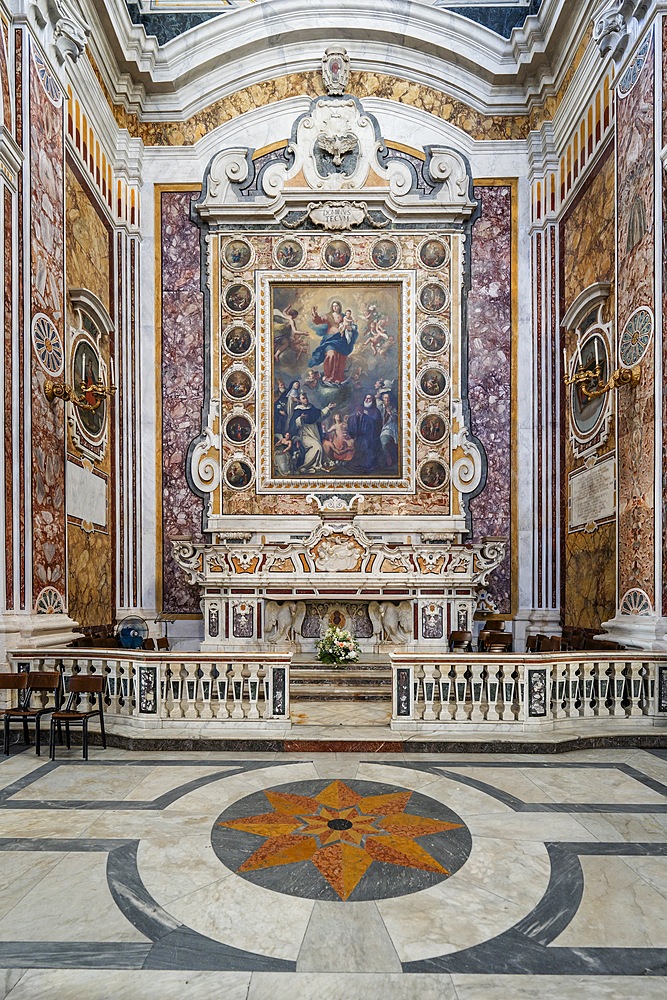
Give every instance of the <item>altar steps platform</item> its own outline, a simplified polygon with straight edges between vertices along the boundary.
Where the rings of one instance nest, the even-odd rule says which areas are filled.
[[[390,708],[392,693],[392,680],[391,669],[388,663],[366,660],[362,658],[359,662],[346,666],[338,667],[326,665],[316,661],[295,660],[290,670],[290,695],[292,703],[309,702],[380,702]]]

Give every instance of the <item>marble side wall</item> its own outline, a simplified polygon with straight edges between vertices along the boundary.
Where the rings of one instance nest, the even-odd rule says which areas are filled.
[[[662,579],[663,583],[662,604],[662,615],[667,617],[667,425],[667,282],[667,229],[664,224],[667,219],[667,178],[663,170],[662,176],[663,186],[663,227],[662,250],[663,272],[662,277],[663,299],[663,407],[662,418],[663,440],[662,471],[662,528],[663,532],[662,543]],[[662,108],[663,132],[662,139],[663,149],[667,142],[667,17],[663,17],[662,25],[663,37],[662,43],[663,81]]]
[[[613,145],[607,149],[601,162],[579,193],[560,225],[561,291],[561,316],[581,292],[594,282],[612,282],[612,288],[603,319],[606,323],[614,317],[615,246],[615,203],[614,150]],[[584,627],[597,628],[601,622],[614,616],[616,607],[616,523],[600,524],[591,534],[581,531],[568,533],[567,498],[568,475],[583,466],[583,459],[575,457],[569,438],[568,397],[562,410],[563,441],[562,566],[562,611],[564,623]],[[615,451],[613,420],[610,435],[599,451],[599,457]],[[576,339],[571,331],[565,335],[564,344],[570,358],[576,347]]]
[[[34,59],[34,47],[30,44],[29,87],[30,108],[29,157],[31,178],[30,201],[31,279],[30,301],[31,315],[42,312],[53,322],[64,342],[64,176],[64,134],[63,105],[52,101],[40,79]],[[45,374],[33,349],[31,355],[32,389],[32,491],[33,605],[44,588],[54,588],[62,603],[61,611],[66,605],[66,542],[64,476],[64,457],[65,447],[63,406],[59,400],[49,405],[43,393]]]
[[[115,611],[113,509],[113,440],[111,436],[103,455],[94,462],[96,472],[100,472],[106,480],[107,506],[106,529],[84,523],[78,518],[68,515],[68,587],[70,616],[84,626],[112,624]],[[77,168],[68,161],[66,169],[66,247],[67,279],[69,288],[84,288],[96,295],[113,318],[114,305],[111,292],[113,243],[111,227]],[[83,457],[69,429],[67,444],[68,457],[78,461]],[[108,366],[110,346],[106,334],[101,341],[101,354]],[[75,317],[68,314],[68,323],[75,323]]]
[[[201,541],[202,531],[203,502],[192,493],[186,481],[185,468],[189,444],[200,433],[204,388],[204,303],[200,285],[200,253],[199,230],[190,220],[190,203],[199,196],[199,192],[162,192],[160,207],[161,234],[162,300],[155,308],[161,309],[162,407],[161,463],[162,479],[162,611],[181,614],[199,614],[199,589],[188,584],[182,571],[176,565],[171,554],[171,538],[188,534]]]
[[[488,479],[483,492],[470,502],[474,539],[479,541],[484,535],[507,536],[510,540],[507,557],[490,581],[488,591],[500,614],[510,614],[512,610],[511,550],[511,480],[512,458],[511,424],[512,291],[512,188],[508,186],[476,186],[475,197],[481,204],[481,215],[473,228],[472,249],[472,282],[468,306],[469,346],[469,395],[472,429],[485,448],[488,462]]]
[[[647,307],[654,313],[655,230],[653,225],[655,202],[654,171],[654,44],[653,40],[636,83],[628,95],[617,97],[618,186],[617,190],[618,234],[618,336],[620,340],[627,322],[638,307]],[[646,593],[654,607],[656,600],[654,567],[655,525],[654,521],[655,429],[654,337],[642,360],[643,376],[639,386],[618,391],[618,471],[619,543],[618,589],[620,601],[628,590],[638,588]],[[642,202],[647,227],[642,237],[632,249],[628,236],[633,208],[637,200]]]

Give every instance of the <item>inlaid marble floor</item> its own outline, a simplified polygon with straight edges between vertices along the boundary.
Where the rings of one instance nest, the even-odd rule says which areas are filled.
[[[439,755],[140,753],[95,750],[86,764],[74,748],[51,763],[28,750],[0,762],[0,999],[99,1000],[108,997],[157,1000],[435,1000],[570,1000],[664,1000],[667,995],[667,751],[611,750],[540,756],[451,754]]]

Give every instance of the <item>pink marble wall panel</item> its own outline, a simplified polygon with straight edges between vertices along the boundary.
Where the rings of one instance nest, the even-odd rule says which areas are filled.
[[[13,475],[13,449],[12,394],[5,391],[4,408],[5,434],[4,447],[5,473],[4,492],[5,514],[5,556],[6,608],[11,610],[14,606],[13,541]],[[10,334],[12,327],[13,284],[12,275],[12,251],[13,229],[12,196],[8,188],[3,188],[4,192],[4,296],[4,377],[6,387],[12,384],[13,365],[12,338]]]
[[[469,396],[472,418],[472,429],[485,448],[488,461],[488,478],[483,492],[471,502],[474,538],[478,540],[485,535],[505,536],[510,539],[505,560],[492,577],[488,589],[500,613],[511,614],[512,592],[511,567],[511,391],[512,267],[511,251],[512,233],[512,189],[508,186],[477,186],[474,197],[481,203],[481,215],[473,229],[471,258],[472,264],[472,281],[468,310],[469,340]]]
[[[185,470],[188,445],[200,434],[204,387],[204,339],[203,296],[200,289],[200,253],[199,230],[190,220],[190,204],[199,194],[191,192],[163,192],[161,198],[162,322],[162,402],[163,608],[165,612],[194,614],[199,612],[199,589],[188,584],[182,571],[176,566],[171,553],[171,538],[188,534],[201,540],[203,504],[191,491],[186,480]]]
[[[64,158],[63,105],[56,106],[46,95],[32,58],[30,62],[30,159],[31,181],[30,199],[31,269],[31,314],[43,312],[53,321],[64,341]],[[62,403],[49,404],[43,394],[44,373],[33,350],[31,354],[32,386],[32,464],[33,603],[44,586],[52,586],[59,592],[65,605],[66,547],[64,479],[64,417]]]
[[[654,45],[652,41],[643,66],[634,86],[626,96],[617,95],[617,205],[618,259],[618,333],[620,337],[629,318],[638,307],[643,306],[654,310],[655,233],[653,224],[655,203],[654,176]],[[654,341],[642,360],[643,372],[641,383],[637,388],[623,389],[617,393],[618,407],[619,543],[619,601],[630,588],[641,588],[655,604],[654,554],[655,538],[654,513],[654,437],[655,417],[654,394]],[[631,214],[638,198],[642,200],[647,229],[642,238],[632,248],[628,239]]]

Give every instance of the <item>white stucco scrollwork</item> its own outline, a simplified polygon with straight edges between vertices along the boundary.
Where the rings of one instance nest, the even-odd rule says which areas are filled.
[[[191,466],[192,478],[197,489],[203,493],[212,493],[218,487],[220,480],[219,450],[217,438],[210,427],[206,427],[200,439],[193,450]]]
[[[454,460],[451,472],[452,484],[457,491],[463,494],[468,494],[474,492],[480,484],[483,468],[482,456],[479,447],[469,439],[469,430],[464,421],[461,401],[456,399],[453,403],[453,422],[452,426],[457,428],[452,435],[452,453],[454,457],[459,452],[463,452]]]

